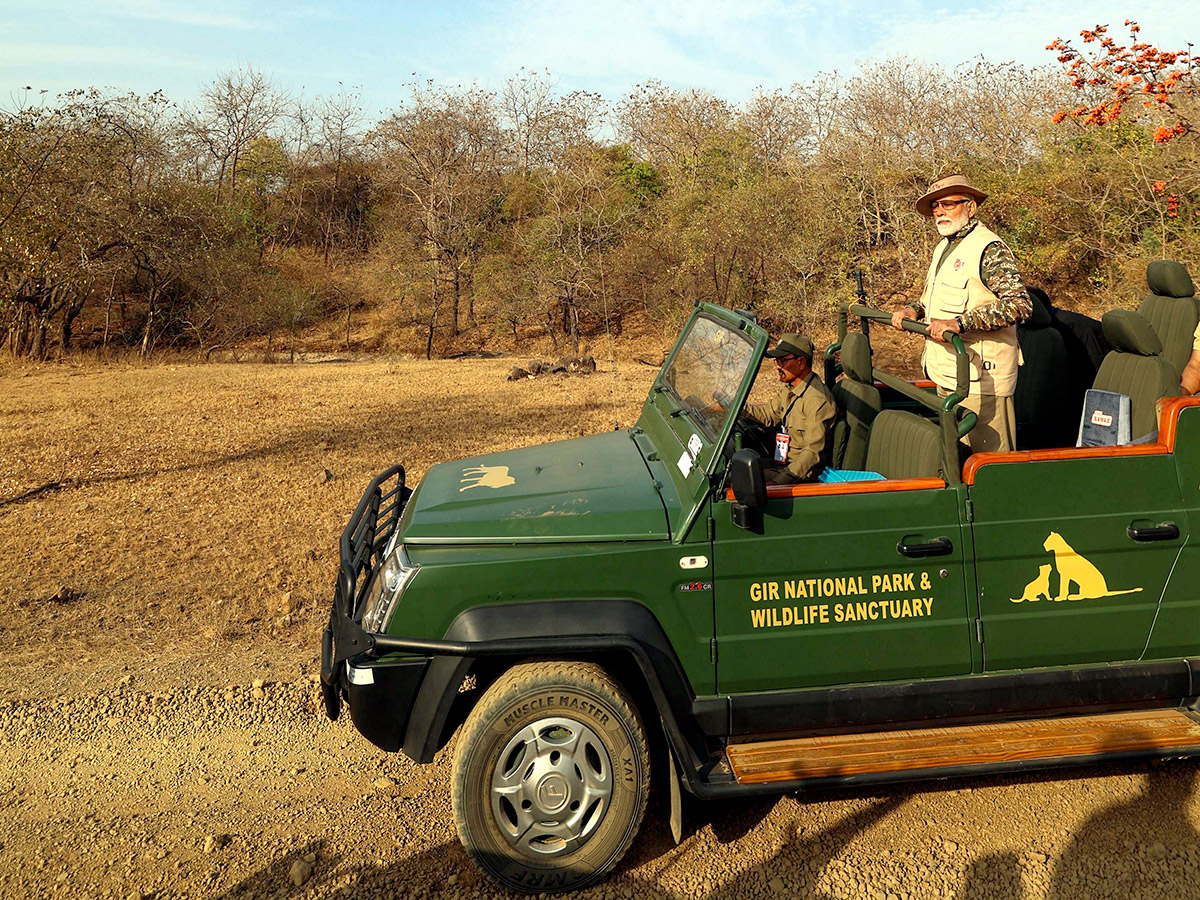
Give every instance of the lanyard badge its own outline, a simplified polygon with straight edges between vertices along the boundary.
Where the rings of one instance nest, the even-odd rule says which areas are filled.
[[[799,395],[793,396],[784,413],[781,420],[781,426],[776,436],[774,462],[787,464],[790,445],[790,436],[787,431],[786,422],[797,401],[803,397],[811,383],[812,374],[810,373]]]
[[[786,463],[788,460],[788,455],[790,444],[790,435],[782,431],[776,434],[775,447],[774,462],[779,463]]]

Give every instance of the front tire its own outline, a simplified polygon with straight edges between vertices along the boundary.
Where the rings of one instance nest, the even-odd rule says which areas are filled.
[[[452,787],[453,808],[460,839],[473,859],[488,876],[507,888],[529,892],[555,892],[580,889],[601,880],[616,866],[635,836],[645,811],[649,785],[649,757],[644,727],[625,691],[600,667],[591,663],[558,661],[521,664],[509,670],[489,688],[466,720],[455,757]]]

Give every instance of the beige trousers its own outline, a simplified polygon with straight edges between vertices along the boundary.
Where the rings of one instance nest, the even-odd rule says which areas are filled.
[[[976,426],[961,440],[975,453],[981,452],[1010,451],[1016,449],[1015,420],[1015,407],[1011,396],[1002,397],[972,393],[959,405],[976,413],[978,420]],[[945,398],[951,391],[938,387],[938,396]]]

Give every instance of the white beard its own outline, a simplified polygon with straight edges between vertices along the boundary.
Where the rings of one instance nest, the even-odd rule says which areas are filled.
[[[956,208],[953,213],[947,212],[946,214],[949,220],[948,224],[941,224],[935,220],[935,226],[939,234],[944,237],[950,237],[965,227],[970,222],[970,215],[967,211],[967,207],[971,204],[965,204]]]

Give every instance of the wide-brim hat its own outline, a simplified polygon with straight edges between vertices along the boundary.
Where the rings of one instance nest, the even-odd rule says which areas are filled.
[[[916,210],[925,217],[933,217],[932,202],[948,195],[959,193],[968,195],[975,199],[977,204],[981,204],[987,199],[988,194],[972,186],[963,174],[952,174],[934,182],[930,185],[926,194],[916,201]]]
[[[776,358],[793,355],[806,357],[811,363],[814,353],[814,343],[808,336],[795,333],[782,334],[775,347],[765,352],[765,357]]]

